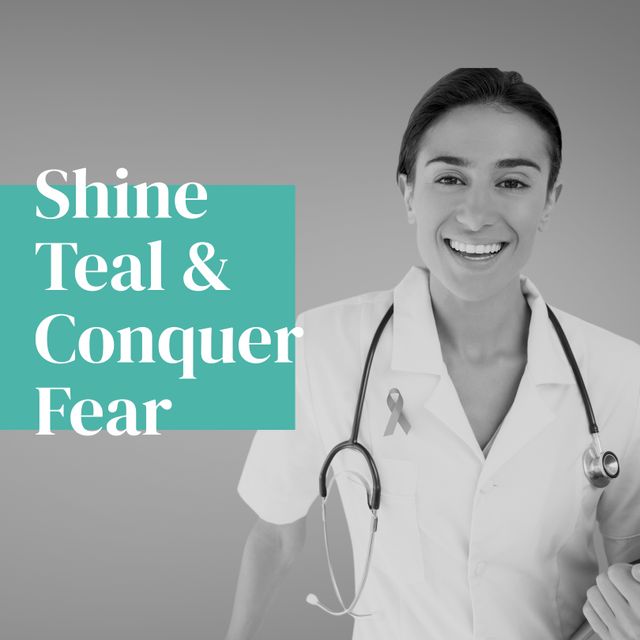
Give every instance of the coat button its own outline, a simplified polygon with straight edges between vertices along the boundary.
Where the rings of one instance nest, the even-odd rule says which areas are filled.
[[[493,480],[488,480],[480,489],[480,493],[486,494],[490,492],[498,486],[497,482]]]

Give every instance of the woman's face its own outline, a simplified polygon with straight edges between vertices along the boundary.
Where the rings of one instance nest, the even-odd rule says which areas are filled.
[[[486,105],[469,105],[453,109],[428,129],[422,139],[415,165],[415,178],[411,184],[404,175],[399,178],[409,218],[417,224],[417,241],[420,254],[431,275],[455,296],[465,300],[482,300],[495,296],[518,277],[531,254],[537,230],[544,228],[561,189],[559,184],[547,195],[547,182],[550,166],[546,133],[535,121],[523,113]]]

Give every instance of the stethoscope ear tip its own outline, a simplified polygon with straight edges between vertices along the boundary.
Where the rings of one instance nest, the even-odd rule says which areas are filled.
[[[319,600],[318,598],[315,594],[309,593],[306,598],[306,602],[311,605],[318,606],[319,606]]]

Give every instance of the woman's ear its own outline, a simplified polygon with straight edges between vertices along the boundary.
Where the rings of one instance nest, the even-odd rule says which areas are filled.
[[[412,199],[413,201],[413,187],[406,174],[398,174],[398,185],[403,197],[409,223],[411,224],[415,223],[415,214],[413,210]]]
[[[544,231],[548,225],[550,220],[551,214],[560,196],[563,186],[562,184],[556,184],[551,190],[547,196],[546,203],[541,217],[538,224],[538,231]]]

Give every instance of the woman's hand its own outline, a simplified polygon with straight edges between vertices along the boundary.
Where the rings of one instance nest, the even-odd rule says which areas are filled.
[[[587,601],[583,608],[584,615],[595,632],[599,635],[602,640],[640,640],[640,565],[631,565],[624,563],[618,563],[610,566],[607,571],[599,575],[596,580],[596,585],[590,588],[587,593]]]

